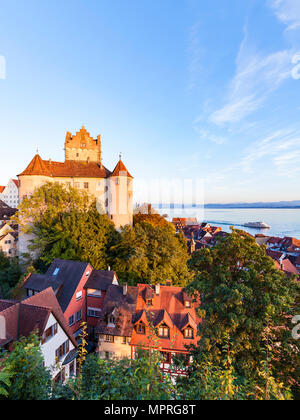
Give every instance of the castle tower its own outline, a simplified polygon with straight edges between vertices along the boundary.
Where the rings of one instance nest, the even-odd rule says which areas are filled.
[[[109,178],[109,192],[110,192],[108,212],[117,229],[128,224],[131,225],[133,224],[133,178],[130,174],[122,161],[120,155],[120,159],[114,170]]]
[[[19,197],[20,201],[26,196],[30,196],[34,191],[46,182],[56,182],[67,187],[71,187],[85,191],[95,198],[100,211],[107,214],[109,218],[113,221],[117,229],[127,224],[133,225],[133,199],[132,195],[133,183],[133,178],[128,171],[122,161],[121,157],[113,172],[109,171],[101,162],[101,137],[100,135],[94,140],[83,126],[80,131],[73,136],[68,131],[65,141],[65,162],[58,162],[50,160],[43,160],[37,153],[25,170],[18,175],[19,185]],[[19,255],[28,252],[28,244],[30,238],[25,235],[20,234],[19,239]]]
[[[83,125],[79,132],[78,131],[74,137],[70,132],[67,132],[65,142],[65,161],[80,161],[101,163],[101,135],[97,135],[97,139],[93,139],[87,131]]]

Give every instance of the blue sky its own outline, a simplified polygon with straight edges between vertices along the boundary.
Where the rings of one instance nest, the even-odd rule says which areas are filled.
[[[103,164],[112,170],[122,151],[124,163],[137,180],[155,184],[156,179],[203,180],[205,202],[300,200],[300,0],[294,0],[159,0],[9,0],[0,0],[0,67],[5,61],[5,78],[0,76],[0,141],[2,152],[0,167],[0,184],[4,184],[27,166],[38,148],[41,158],[63,161],[63,147],[66,131],[76,132],[83,124],[94,137],[101,132],[103,143]],[[135,200],[148,200],[144,188],[137,188]],[[160,194],[168,193],[166,185]]]

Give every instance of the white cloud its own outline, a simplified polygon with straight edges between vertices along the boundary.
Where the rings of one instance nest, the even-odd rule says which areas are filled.
[[[278,19],[287,26],[286,31],[290,31],[300,28],[300,0],[273,0],[271,3],[271,7],[272,7]]]
[[[200,129],[200,128],[195,126],[194,128],[195,130],[199,135],[201,139],[210,141],[211,142],[218,144],[223,144],[226,142],[226,138],[222,136],[215,135],[214,133],[211,133],[206,130]]]
[[[247,34],[242,42],[236,62],[236,73],[229,85],[227,99],[225,105],[211,114],[210,118],[213,123],[218,125],[222,125],[226,123],[234,123],[240,121],[260,108],[271,93],[277,89],[287,78],[291,77],[291,62],[292,52],[287,50],[280,51],[267,55],[260,54],[252,49],[247,42]]]
[[[250,147],[246,149],[246,156],[241,160],[242,167],[244,171],[253,171],[255,163],[263,159],[266,164],[270,163],[273,165],[274,175],[286,176],[289,177],[295,177],[300,171],[300,129],[286,129],[276,131],[269,136],[256,142]]]

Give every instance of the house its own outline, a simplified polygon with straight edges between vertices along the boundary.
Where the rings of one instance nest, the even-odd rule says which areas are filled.
[[[96,339],[96,327],[100,316],[101,316],[107,291],[111,285],[119,285],[118,278],[115,272],[110,270],[106,271],[98,270],[93,270],[91,274],[86,282],[84,286],[86,297],[86,308],[87,314],[86,316],[88,325],[89,335],[91,339]]]
[[[274,250],[280,250],[281,246],[281,244],[282,238],[278,237],[269,237],[267,241],[266,242],[267,247]]]
[[[104,298],[109,284],[118,284],[118,280],[115,272],[103,272],[96,270],[88,263],[78,261],[74,261],[55,259],[45,274],[32,274],[25,280],[24,287],[27,296],[32,296],[50,287],[53,289],[69,327],[76,338],[82,333],[82,322],[86,322],[88,327],[89,332],[91,339],[93,335],[95,327],[95,319],[99,318],[103,303]]]
[[[51,375],[55,382],[62,381],[76,374],[77,343],[65,320],[63,313],[51,287],[50,287],[41,292],[20,302],[14,301],[0,300],[0,348],[8,351],[12,351],[14,342],[24,337],[28,337],[31,333],[35,333],[39,336],[41,351],[44,358],[44,365],[50,370]]]
[[[87,192],[96,199],[98,208],[105,212],[114,223],[117,229],[127,224],[132,225],[133,221],[133,203],[132,199],[133,189],[133,178],[120,158],[117,164],[112,172],[105,167],[102,162],[101,136],[99,134],[96,139],[92,138],[83,126],[74,136],[68,132],[65,141],[65,162],[57,162],[50,160],[43,160],[38,153],[34,156],[32,160],[23,172],[18,175],[19,185],[19,195],[20,201],[25,197],[31,195],[35,189],[48,182],[55,182],[65,186],[66,188],[73,187]],[[19,240],[19,255],[29,252],[28,245],[30,238],[26,235],[20,235]]]
[[[174,358],[179,355],[184,355],[189,358],[188,346],[197,343],[197,330],[200,319],[197,315],[196,306],[200,303],[195,301],[180,287],[174,287],[169,284],[150,286],[142,283],[135,287],[126,285],[120,286],[113,285],[109,286],[105,299],[102,313],[97,326],[98,342],[97,352],[101,358],[122,358],[126,357],[135,358],[139,348],[156,350],[161,352],[162,359],[161,368],[166,372],[171,372]]]
[[[262,245],[264,244],[266,245],[268,240],[270,237],[263,234],[256,234],[255,237],[256,242],[258,245]]]
[[[0,200],[1,200],[10,207],[14,209],[18,207],[19,201],[19,181],[11,178],[6,186],[0,186]]]
[[[300,254],[294,261],[295,265],[299,272],[300,272]]]
[[[7,222],[0,222],[0,251],[1,251],[8,257],[13,257],[17,255],[18,227]]]
[[[297,239],[292,237],[285,237],[281,240],[280,244],[281,250],[285,252],[290,255],[295,256],[299,256],[300,254],[300,240]]]
[[[16,209],[14,209],[10,207],[0,199],[0,223],[6,221],[10,220],[11,217],[16,213]]]
[[[98,341],[97,352],[100,358],[105,358],[110,359],[115,358],[119,359],[127,357],[131,358],[131,346],[130,346],[133,329],[134,327],[133,320],[136,309],[138,290],[138,288],[133,286],[127,286],[126,284],[122,286],[114,285],[109,286],[105,299],[102,312],[96,328],[96,332],[98,336]]]
[[[179,355],[187,357],[187,365],[189,362],[189,353],[188,346],[192,345],[196,345],[198,340],[197,333],[198,326],[201,321],[197,314],[196,308],[199,304],[199,300],[196,302],[180,287],[171,286],[170,284],[152,286],[143,284],[139,284],[135,317],[133,321],[134,326],[131,341],[131,357],[134,358],[138,349],[142,348],[146,349],[153,348],[161,352],[161,367],[164,372],[170,373],[174,373],[172,369],[174,358]],[[153,338],[152,333],[153,327],[156,332],[156,337]],[[176,374],[183,374],[183,371],[176,371]]]

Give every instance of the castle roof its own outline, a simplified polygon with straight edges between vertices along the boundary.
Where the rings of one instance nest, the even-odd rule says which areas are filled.
[[[56,162],[49,160],[42,160],[40,156],[37,153],[25,170],[17,176],[32,175],[38,175],[50,177],[71,177],[94,178],[108,178],[112,173],[101,164],[96,162],[88,162],[67,160],[64,162]]]
[[[128,171],[121,159],[120,159],[113,172],[110,176],[126,176],[130,178],[133,178]]]

